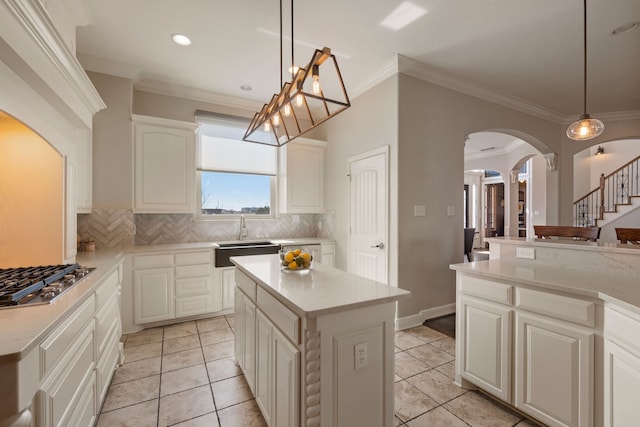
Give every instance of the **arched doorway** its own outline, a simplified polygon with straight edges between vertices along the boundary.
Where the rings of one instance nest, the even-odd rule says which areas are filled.
[[[484,246],[484,238],[501,236],[520,237],[532,236],[533,224],[546,224],[546,161],[541,146],[548,152],[551,151],[539,141],[529,137],[535,144],[521,138],[518,132],[507,132],[501,131],[483,131],[470,134],[465,143],[465,185],[469,182],[476,191],[476,197],[481,198],[477,212],[481,214],[478,240],[477,244]]]

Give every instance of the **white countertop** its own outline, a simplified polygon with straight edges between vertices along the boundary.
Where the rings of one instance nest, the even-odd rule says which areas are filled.
[[[235,240],[225,241],[205,242],[183,243],[160,244],[148,245],[137,245],[126,249],[126,253],[147,252],[155,252],[200,249],[208,249],[215,248],[222,243],[240,243],[263,242],[268,242],[284,246],[292,246],[297,245],[301,246],[308,245],[318,245],[324,242],[332,242],[331,240],[323,238],[309,237],[302,237],[298,238],[271,238],[257,239]]]
[[[555,267],[546,265],[538,265],[495,260],[450,265],[450,268],[459,272],[494,279],[498,279],[518,284],[529,285],[546,289],[565,292],[580,296],[595,298],[620,304],[629,309],[640,313],[640,278],[636,277]]]
[[[266,290],[298,315],[303,316],[315,316],[394,301],[403,298],[409,297],[410,292],[377,282],[317,263],[312,265],[311,270],[294,271],[281,269],[281,262],[278,255],[254,255],[254,256],[231,257],[232,262],[240,269],[247,274]]]
[[[96,286],[117,264],[122,258],[123,250],[100,250],[95,252],[87,252],[79,253],[76,262],[84,266],[97,268],[80,282],[71,288],[51,304],[26,306],[12,308],[0,309],[0,364],[19,361],[36,345],[60,323],[65,319],[67,314],[79,306],[95,291]]]
[[[576,241],[568,239],[544,239],[517,237],[496,237],[483,239],[491,244],[505,244],[525,246],[531,246],[568,249],[586,251],[615,253],[632,254],[640,254],[640,245],[623,244],[606,242],[598,242]]]

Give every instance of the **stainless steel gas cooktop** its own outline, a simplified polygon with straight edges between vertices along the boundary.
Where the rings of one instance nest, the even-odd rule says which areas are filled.
[[[77,264],[28,267],[0,269],[0,308],[7,308],[38,304],[49,304],[63,294],[77,283],[94,269],[81,266]]]

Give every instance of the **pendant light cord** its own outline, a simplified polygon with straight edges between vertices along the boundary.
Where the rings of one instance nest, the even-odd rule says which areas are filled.
[[[283,86],[283,26],[282,21],[283,23],[282,15],[283,17],[282,4],[282,0],[280,0],[280,18],[279,22],[280,28],[279,27],[280,33],[280,88],[284,87]]]
[[[584,20],[583,27],[584,31],[583,42],[584,74],[583,90],[584,94],[583,109],[583,115],[587,115],[587,0],[584,0]]]
[[[291,62],[292,60],[291,68],[292,80],[293,80],[295,73],[294,49],[294,17],[293,0],[291,0]]]

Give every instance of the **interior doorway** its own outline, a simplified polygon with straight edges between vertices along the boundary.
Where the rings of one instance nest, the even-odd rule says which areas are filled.
[[[504,183],[494,183],[492,184],[485,184],[485,212],[484,233],[485,237],[497,237],[504,236],[504,221],[505,207],[504,192]]]

